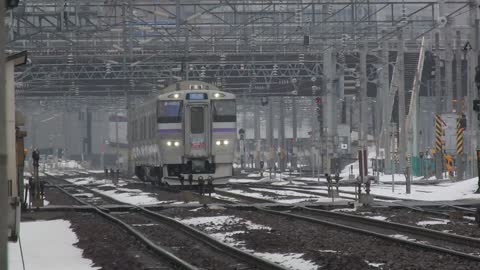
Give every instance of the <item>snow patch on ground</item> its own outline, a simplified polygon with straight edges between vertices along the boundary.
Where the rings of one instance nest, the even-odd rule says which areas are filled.
[[[436,220],[432,220],[420,221],[416,223],[416,224],[420,226],[433,225],[444,225],[449,223],[451,221],[444,219],[434,219]]]
[[[85,185],[92,184],[96,182],[96,179],[93,177],[79,177],[81,178],[77,178],[65,179],[68,181],[75,184],[80,185]]]
[[[257,191],[273,193],[282,196],[289,196],[306,197],[315,197],[312,195],[308,194],[294,191],[286,190],[277,190],[265,188],[251,188],[249,189]]]
[[[74,232],[70,229],[71,223],[65,220],[51,220],[47,221],[22,222],[21,226],[22,246],[24,254],[26,269],[37,269],[60,270],[68,269],[71,270],[82,270],[101,269],[98,267],[92,267],[92,261],[82,257],[82,250],[74,246],[78,239]],[[19,243],[11,243],[8,245],[9,251],[9,270],[21,270],[23,269],[19,247]],[[48,248],[45,247],[48,243]]]
[[[354,208],[337,208],[339,209],[334,209],[330,211],[332,212],[354,212],[358,209]]]
[[[232,183],[251,183],[258,182],[258,180],[252,179],[229,179],[229,181],[227,182]]]
[[[380,185],[371,185],[371,194],[393,197],[400,199],[407,199],[429,201],[450,201],[464,199],[480,199],[480,194],[474,194],[478,186],[478,178],[473,178],[457,182],[443,183],[435,185],[411,185],[411,194],[406,194],[405,185],[395,185],[395,191],[392,193],[391,185],[380,184]],[[354,187],[343,187],[342,190],[350,191],[354,191]]]
[[[133,227],[144,227],[157,226],[161,224],[150,223],[148,224],[132,224]]]
[[[234,202],[239,202],[239,200],[235,198],[224,196],[214,193],[212,193],[211,196],[213,198],[217,198],[217,199],[229,201]]]
[[[387,220],[387,217],[381,216],[368,216],[368,218],[370,218],[383,221]]]
[[[270,227],[257,224],[251,222],[251,221],[240,218],[233,216],[229,216],[225,215],[225,216],[198,217],[196,217],[187,219],[179,220],[181,222],[188,225],[199,226],[199,225],[204,226],[204,230],[208,232],[212,232],[214,231],[221,230],[223,226],[227,225],[236,225],[241,224],[246,226],[248,230],[271,230]]]
[[[142,192],[139,190],[121,189],[125,192],[118,193],[117,190],[106,190],[108,191],[97,189],[91,189],[100,193],[122,202],[137,205],[145,205],[154,204],[167,203],[169,202],[160,201],[155,198],[151,193]]]
[[[72,194],[76,197],[90,198],[94,197],[94,194],[90,193],[78,193],[76,194]]]
[[[245,225],[247,231],[254,230],[271,230],[270,227],[254,223],[248,220],[233,216],[227,215],[223,216],[199,217],[184,219],[176,219],[185,224],[204,227],[202,229],[215,239],[248,252],[265,259],[281,265],[288,269],[303,270],[313,270],[318,269],[318,266],[312,262],[301,258],[304,254],[293,253],[285,254],[256,252],[245,248],[245,242],[236,240],[234,235],[245,233],[244,231],[217,232],[223,230],[225,225]],[[195,209],[196,212],[199,209]]]
[[[295,185],[306,185],[306,183],[297,181],[277,181],[279,182],[274,182],[270,185],[278,186]]]
[[[366,260],[364,261],[370,266],[377,267],[377,268],[385,264],[383,263],[376,263],[370,262]]]
[[[226,232],[214,233],[208,234],[212,237],[217,240],[225,243],[232,246],[239,247],[246,245],[244,241],[239,241],[234,238],[234,235],[239,234],[246,233],[243,231],[232,231],[230,232]]]
[[[227,189],[229,190],[224,190],[231,193],[232,193],[246,196],[254,198],[268,199],[272,199],[272,197],[267,196],[263,196],[263,194],[255,192],[247,192],[243,190]]]
[[[281,265],[288,269],[305,270],[317,270],[318,266],[314,263],[310,261],[304,259],[301,257],[305,254],[297,253],[287,253],[289,254],[272,253],[254,252],[254,255],[261,257],[265,259]]]
[[[319,252],[328,253],[336,253],[339,251],[331,250],[318,250]]]
[[[399,239],[410,241],[417,241],[414,239],[412,239],[407,236],[400,234],[396,234],[392,235],[389,236]]]

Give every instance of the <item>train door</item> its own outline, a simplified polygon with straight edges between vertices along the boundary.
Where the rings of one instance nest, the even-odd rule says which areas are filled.
[[[209,121],[208,106],[205,104],[189,104],[186,111],[187,115],[185,125],[185,156],[192,158],[207,158],[209,155]]]

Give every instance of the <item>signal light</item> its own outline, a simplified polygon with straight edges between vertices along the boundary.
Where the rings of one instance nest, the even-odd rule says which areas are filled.
[[[19,2],[19,0],[6,0],[5,3],[5,7],[8,9],[16,8],[18,6]]]
[[[476,112],[480,112],[480,100],[476,99],[477,100],[473,100],[473,110]]]

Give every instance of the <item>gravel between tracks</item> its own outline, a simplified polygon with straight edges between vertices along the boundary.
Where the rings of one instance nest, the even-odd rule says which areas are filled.
[[[45,199],[49,201],[51,206],[52,205],[81,205],[79,202],[71,198],[62,192],[58,189],[54,187],[46,187],[44,193],[45,191]]]
[[[303,258],[314,262],[325,269],[480,269],[480,263],[468,261],[455,257],[405,246],[373,237],[302,221],[295,219],[267,214],[263,212],[232,209],[206,209],[202,208],[195,211],[184,209],[168,209],[160,212],[180,219],[208,216],[231,215],[259,224],[270,227],[272,230],[252,230],[234,234],[230,236],[236,243],[246,248],[261,252],[280,253],[284,254],[293,253],[304,254]],[[236,230],[223,225],[218,232],[228,233]],[[205,226],[197,226],[201,229],[205,229]],[[376,266],[367,263],[377,263]]]
[[[191,236],[153,219],[137,213],[131,212],[129,213],[111,213],[116,217],[133,226],[143,234],[160,246],[164,247],[172,253],[180,258],[201,269],[214,269],[218,270],[229,269],[240,269],[247,268],[245,264],[238,260],[196,240]]]
[[[360,208],[355,211],[347,212],[348,213],[369,217],[374,217],[383,219],[389,221],[405,224],[423,227],[430,229],[463,235],[473,237],[480,237],[480,229],[473,219],[471,222],[461,219],[450,219],[447,217],[443,217],[426,213],[420,213],[420,212],[408,209],[384,208]]]

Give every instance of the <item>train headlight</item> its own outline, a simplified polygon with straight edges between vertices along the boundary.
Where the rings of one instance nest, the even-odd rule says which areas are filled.
[[[216,145],[219,146],[221,145],[221,141],[216,141]]]
[[[229,141],[228,140],[224,140],[223,143],[224,145],[228,145],[229,143]]]
[[[172,144],[172,142],[171,141],[167,141],[166,145],[167,143],[167,146],[171,146]]]
[[[177,97],[178,99],[180,95],[178,94],[174,94],[173,97],[177,99]]]
[[[220,98],[226,96],[224,94],[220,93],[214,93],[213,96],[215,98]]]
[[[174,143],[175,147],[176,147],[180,146],[180,142],[176,141]]]

